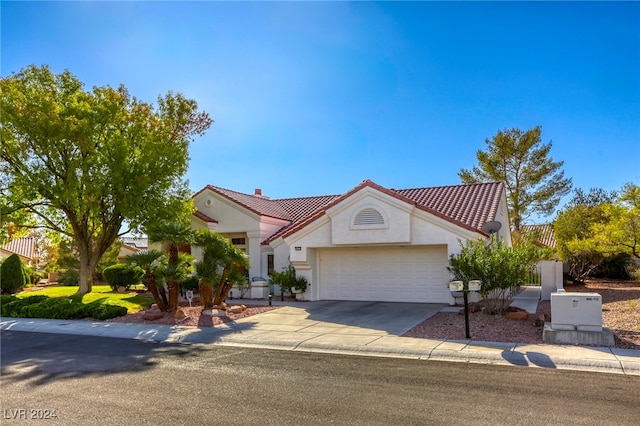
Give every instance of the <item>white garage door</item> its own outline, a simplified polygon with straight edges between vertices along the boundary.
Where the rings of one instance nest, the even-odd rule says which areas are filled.
[[[392,302],[445,303],[450,302],[450,294],[448,288],[449,275],[446,269],[448,262],[446,245],[433,247],[375,248],[338,248],[321,250],[319,254],[319,294],[321,300],[386,301]]]

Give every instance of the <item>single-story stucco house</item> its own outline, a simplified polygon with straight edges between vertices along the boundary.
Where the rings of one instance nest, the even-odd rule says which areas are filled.
[[[511,245],[505,188],[502,182],[403,189],[384,188],[368,179],[344,194],[269,200],[258,188],[253,195],[209,185],[195,194],[193,200],[197,210],[192,217],[192,227],[218,232],[246,251],[251,264],[248,277],[267,277],[272,271],[280,271],[291,262],[298,274],[306,277],[310,284],[303,297],[307,300],[332,300],[449,303],[453,300],[448,289],[450,278],[447,268],[450,255],[460,252],[460,241],[490,238],[486,223],[492,223],[498,238]],[[200,249],[194,248],[192,254],[197,258],[201,257]]]

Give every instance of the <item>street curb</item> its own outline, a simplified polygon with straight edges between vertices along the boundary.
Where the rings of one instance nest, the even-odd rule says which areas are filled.
[[[178,344],[212,345],[260,348],[266,349],[381,357],[391,357],[432,361],[462,362],[495,365],[532,367],[548,369],[573,370],[640,376],[640,351],[620,348],[597,348],[595,356],[599,354],[603,357],[613,357],[613,359],[574,357],[543,352],[545,346],[536,346],[534,351],[519,352],[517,343],[442,340],[430,339],[436,346],[423,348],[384,346],[373,343],[368,345],[332,344],[314,343],[311,334],[304,339],[295,339],[283,341],[265,340],[256,335],[246,339],[236,334],[241,328],[223,325],[204,329],[193,327],[123,323],[87,322],[89,321],[6,318],[0,317],[0,331],[15,331],[49,333],[72,335],[89,335],[101,337],[120,338]],[[569,353],[585,349],[581,347],[548,345],[552,353],[557,347]],[[439,347],[452,344],[458,349]]]

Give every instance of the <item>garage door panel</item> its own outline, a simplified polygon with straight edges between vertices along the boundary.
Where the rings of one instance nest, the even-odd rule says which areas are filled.
[[[413,302],[449,302],[450,296],[447,286],[448,274],[446,268],[448,261],[446,246],[437,247],[401,248],[364,248],[352,249],[342,248],[321,250],[319,255],[320,263],[319,274],[320,298],[326,300],[359,300]]]

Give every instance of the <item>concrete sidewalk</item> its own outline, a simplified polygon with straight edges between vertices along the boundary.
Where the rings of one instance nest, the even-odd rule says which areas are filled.
[[[298,351],[409,358],[417,359],[534,367],[614,373],[640,376],[640,351],[603,347],[587,347],[540,344],[536,345],[465,340],[445,340],[399,337],[405,330],[397,330],[390,324],[381,329],[374,318],[361,318],[360,323],[349,324],[349,319],[329,312],[327,318],[315,318],[306,307],[294,306],[290,303],[286,307],[249,317],[227,324],[203,328],[146,324],[99,322],[65,320],[0,318],[0,330],[86,335],[147,340],[176,343],[251,347]],[[340,322],[332,321],[337,316]]]

